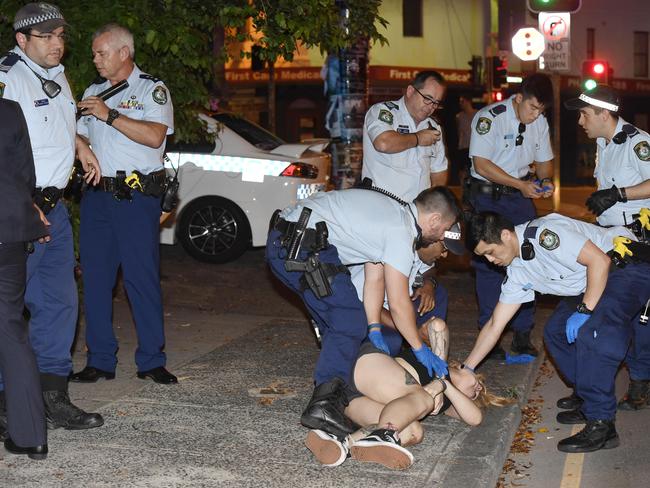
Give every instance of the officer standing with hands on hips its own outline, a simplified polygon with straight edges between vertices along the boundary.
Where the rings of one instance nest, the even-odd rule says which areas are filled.
[[[598,163],[594,172],[598,187],[597,191],[591,194],[586,203],[588,207],[596,216],[598,223],[603,226],[630,225],[642,208],[650,208],[650,136],[644,131],[630,124],[618,115],[620,105],[618,93],[608,85],[597,85],[594,89],[584,91],[579,97],[565,102],[566,109],[579,111],[578,123],[585,131],[588,137],[596,140]],[[650,404],[650,327],[635,321],[634,340],[626,358],[631,380],[627,394],[619,404],[618,408],[624,410],[636,410]],[[564,406],[576,408],[582,400],[574,394],[560,401]]]
[[[301,423],[308,428],[322,430],[343,438],[357,428],[343,413],[347,401],[348,385],[352,385],[352,373],[361,343],[367,335],[367,320],[363,305],[357,296],[347,266],[371,262],[383,264],[383,280],[380,289],[382,302],[385,288],[395,326],[411,347],[418,360],[432,373],[445,374],[448,365],[422,342],[417,330],[414,310],[409,296],[408,279],[414,260],[415,247],[441,240],[459,217],[460,211],[452,193],[446,187],[435,187],[424,191],[410,204],[378,192],[360,188],[316,194],[281,212],[277,210],[271,221],[265,256],[272,272],[289,288],[300,296],[319,328],[322,339],[322,348],[314,371],[315,390],[301,417]],[[381,226],[376,223],[376,215],[382,215]]]
[[[421,191],[433,186],[446,185],[448,164],[440,127],[436,121],[431,118],[436,109],[440,108],[445,92],[445,81],[441,74],[435,71],[424,71],[419,73],[407,88],[404,96],[399,100],[379,103],[370,107],[365,117],[363,136],[363,158],[362,177],[371,179],[374,185],[389,191],[407,201],[412,201]]]
[[[553,91],[550,79],[544,74],[534,74],[523,80],[519,92],[505,101],[489,105],[477,112],[473,119],[469,154],[472,159],[471,175],[469,188],[470,202],[476,212],[493,211],[503,216],[516,225],[530,220],[537,215],[532,199],[551,197],[554,191],[553,178],[553,155],[550,141],[548,124],[543,114],[552,102]],[[504,273],[480,257],[475,257],[472,262],[476,272],[476,288],[479,307],[479,329],[486,324],[498,300],[500,286]],[[531,303],[522,306],[512,323],[513,335],[511,350],[514,354],[526,354],[536,356],[537,352],[530,342],[530,333],[534,323],[534,303],[531,297]],[[491,356],[503,360],[505,352],[497,345]],[[529,166],[535,162],[537,179],[529,179]]]
[[[71,350],[78,318],[78,295],[74,273],[75,263],[72,230],[67,209],[60,199],[68,182],[76,156],[81,161],[87,183],[99,182],[100,172],[98,161],[86,142],[76,135],[75,102],[60,62],[64,52],[67,23],[57,6],[46,3],[28,3],[16,13],[13,24],[17,46],[0,59],[0,96],[18,102],[23,110],[29,131],[36,175],[35,202],[46,216],[48,222],[49,242],[34,242],[34,251],[28,256],[25,304],[30,313],[29,326],[30,341],[36,355],[47,419],[49,427],[76,430],[100,427],[104,420],[98,413],[87,413],[70,402],[68,391],[68,377],[72,369]]]
[[[531,302],[536,292],[565,297],[558,305],[546,324],[544,334],[546,347],[564,378],[575,387],[577,395],[584,401],[578,409],[559,412],[557,422],[564,424],[586,424],[582,430],[558,443],[558,450],[570,453],[588,452],[617,447],[619,440],[615,427],[616,404],[615,379],[619,367],[627,352],[635,322],[650,293],[650,262],[632,262],[610,272],[611,259],[606,253],[614,248],[614,238],[620,236],[633,241],[634,235],[624,227],[604,228],[556,214],[552,214],[515,226],[504,217],[493,212],[484,212],[473,217],[468,232],[475,254],[482,256],[495,265],[507,268],[507,278],[503,283],[499,300],[492,315],[481,331],[474,347],[463,365],[472,372],[496,343],[507,324],[523,303]]]
[[[112,325],[112,292],[120,265],[136,326],[138,345],[135,355],[138,377],[164,384],[177,383],[177,378],[165,369],[166,362],[162,299],[159,270],[159,221],[161,213],[161,202],[167,179],[163,164],[163,156],[166,136],[173,133],[173,108],[169,93],[162,81],[142,72],[134,62],[134,41],[131,31],[116,24],[109,24],[94,32],[92,46],[93,60],[101,78],[87,89],[78,105],[83,115],[79,123],[78,133],[89,140],[101,163],[102,177],[99,184],[85,192],[81,205],[80,249],[85,292],[86,342],[88,350],[87,365],[82,371],[73,375],[71,381],[94,382],[101,378],[114,379],[118,345]],[[95,95],[126,79],[129,87],[105,102]]]

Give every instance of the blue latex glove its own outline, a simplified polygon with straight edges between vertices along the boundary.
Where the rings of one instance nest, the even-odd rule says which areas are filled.
[[[566,323],[566,334],[567,340],[569,344],[575,342],[579,330],[584,324],[591,316],[590,314],[581,313],[576,311],[569,317]]]
[[[369,327],[368,337],[372,344],[378,349],[390,355],[390,350],[383,337],[381,331],[381,324],[371,324]]]
[[[430,376],[433,376],[433,372],[434,370],[437,377],[445,377],[448,373],[448,366],[446,362],[438,356],[432,352],[430,348],[424,343],[420,349],[411,348],[418,361],[426,367]]]
[[[524,354],[512,355],[506,352],[506,358],[505,362],[509,365],[514,364],[526,364],[533,361],[537,358],[528,354]]]

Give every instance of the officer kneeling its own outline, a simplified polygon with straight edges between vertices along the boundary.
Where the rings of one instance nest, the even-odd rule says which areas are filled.
[[[352,380],[352,373],[361,342],[367,335],[367,320],[363,305],[358,298],[346,267],[351,264],[382,263],[388,299],[396,327],[409,343],[418,359],[431,372],[447,365],[423,343],[418,334],[413,310],[408,291],[408,276],[414,260],[415,246],[439,241],[458,219],[460,211],[453,194],[446,187],[435,187],[424,191],[410,204],[379,192],[361,188],[315,194],[297,205],[274,213],[267,242],[266,258],[273,273],[288,287],[300,296],[319,328],[322,338],[322,348],[314,373],[315,389],[300,422],[308,428],[324,430],[342,438],[357,428],[343,413],[347,400],[346,392]]]
[[[579,433],[558,442],[558,450],[571,453],[588,452],[619,446],[619,440],[615,427],[616,402],[614,384],[617,371],[626,354],[637,315],[650,295],[650,264],[646,262],[632,262],[623,268],[615,268],[610,272],[610,259],[606,252],[612,251],[615,236],[635,240],[633,234],[624,227],[603,228],[555,214],[535,219],[515,227],[510,221],[494,213],[486,212],[473,217],[469,230],[470,241],[475,253],[496,265],[507,267],[507,276],[502,285],[499,301],[465,363],[469,369],[476,367],[496,343],[506,325],[522,304],[533,299],[535,291],[565,297],[558,305],[545,326],[544,339],[547,348],[565,379],[575,386],[577,395],[584,401],[578,409],[560,412],[557,421],[564,424],[587,423]]]

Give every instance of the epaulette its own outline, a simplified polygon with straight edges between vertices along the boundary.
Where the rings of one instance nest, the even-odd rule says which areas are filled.
[[[639,134],[639,130],[634,126],[630,124],[624,124],[621,131],[616,134],[611,140],[616,144],[623,144],[629,138],[631,138],[638,134]]]
[[[144,79],[149,80],[155,83],[160,82],[161,80],[153,76],[148,74],[143,73],[139,75],[140,80],[141,79]]]
[[[504,104],[500,104],[493,107],[489,110],[489,113],[494,117],[498,116],[499,114],[504,113],[507,109],[507,108]]]
[[[392,110],[394,109],[399,110],[399,106],[395,103],[391,101],[386,101],[388,102],[384,102],[384,105],[388,107],[388,108]]]
[[[105,78],[101,76],[97,76],[93,81],[92,84],[102,84],[106,82],[106,78]]]
[[[0,60],[0,71],[6,73],[19,61],[20,57],[17,53],[13,52],[7,52]]]

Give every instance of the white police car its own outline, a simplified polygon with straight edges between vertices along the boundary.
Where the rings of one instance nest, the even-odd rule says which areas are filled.
[[[179,202],[175,212],[161,224],[161,244],[174,244],[178,239],[189,254],[200,261],[215,263],[223,263],[236,259],[250,247],[265,245],[269,221],[275,209],[285,207],[318,191],[324,191],[329,181],[331,157],[322,152],[328,142],[322,140],[314,144],[288,144],[264,129],[234,114],[221,113],[212,116],[198,115],[206,124],[210,142],[196,145],[177,144],[169,146],[165,166],[170,173],[177,167],[180,185],[178,194]]]

